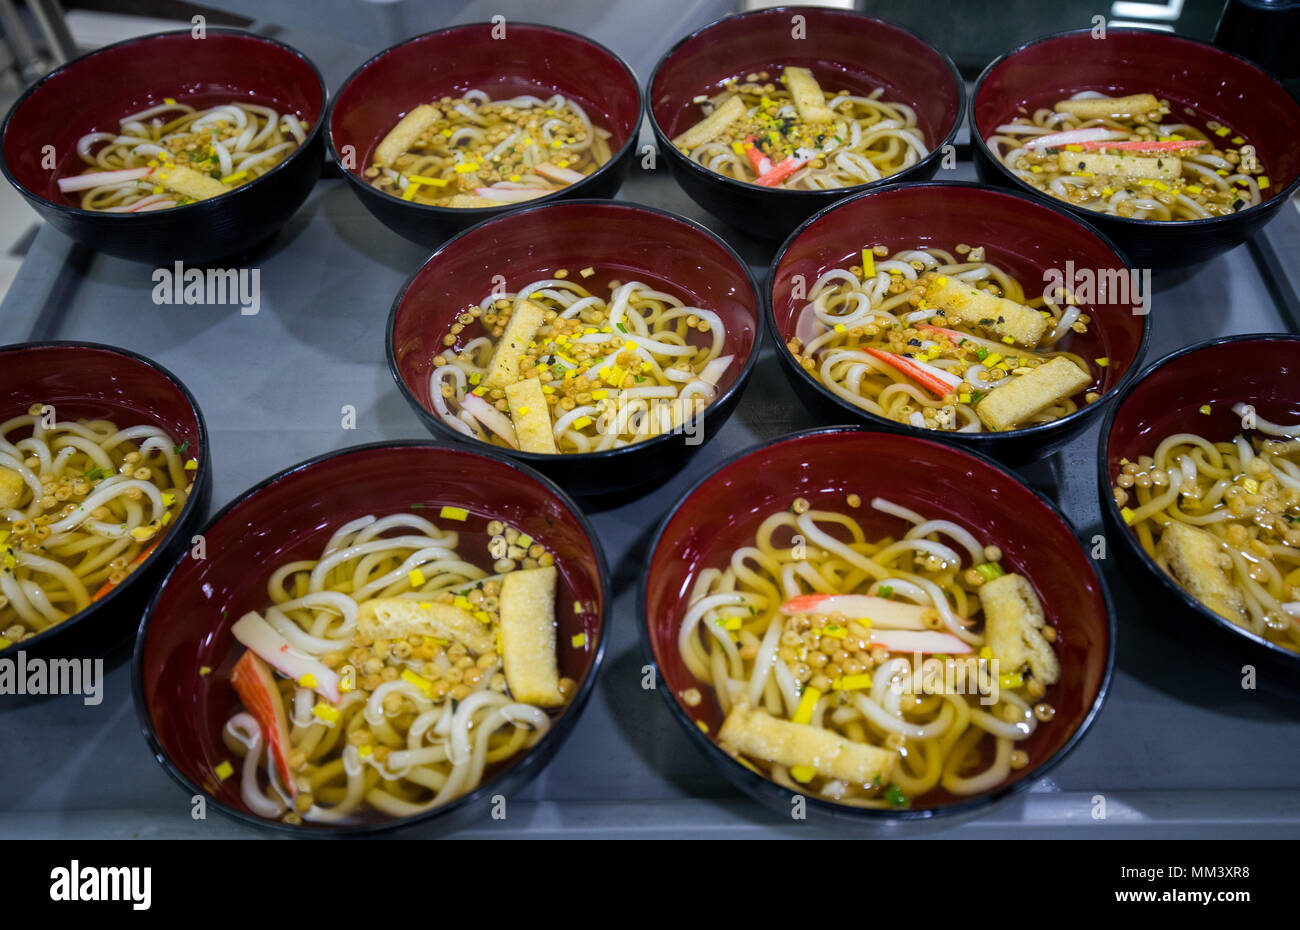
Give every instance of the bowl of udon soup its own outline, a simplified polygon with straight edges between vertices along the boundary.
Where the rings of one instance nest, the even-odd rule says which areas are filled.
[[[1112,665],[1114,624],[1105,586],[1069,524],[1049,502],[984,456],[915,437],[841,427],[793,434],[732,458],[692,488],[665,519],[654,541],[640,592],[643,643],[658,670],[659,690],[689,739],[740,789],[787,817],[797,796],[804,798],[810,815],[883,825],[973,814],[1029,786],[1075,747],[1097,715],[1106,694]]]
[[[205,514],[211,486],[207,431],[197,403],[182,383],[156,363],[125,350],[101,345],[54,342],[0,347],[0,656],[46,659],[103,655],[128,641],[148,597],[168,564],[190,544],[192,532]]]
[[[298,833],[372,833],[421,825],[446,831],[490,812],[543,768],[571,732],[594,684],[603,651],[604,612],[610,598],[608,569],[591,527],[567,497],[545,478],[497,453],[418,440],[353,447],[293,466],[247,491],[220,512],[203,530],[206,558],[183,558],[163,581],[139,630],[131,673],[137,715],[154,756],[188,795],[204,794],[223,813],[261,828]]]
[[[802,6],[751,12],[722,19],[681,39],[659,62],[648,84],[648,108],[660,155],[683,190],[701,206],[752,237],[779,241],[810,214],[863,187],[932,177],[956,136],[965,99],[964,86],[952,60],[903,28],[852,12]]]
[[[460,25],[419,36],[383,51],[357,69],[339,89],[328,116],[330,152],[366,208],[393,231],[431,249],[471,225],[526,204],[584,197],[613,197],[630,171],[643,111],[640,88],[632,71],[616,54],[589,39],[555,27],[511,22]]]
[[[1300,697],[1300,378],[1300,337],[1282,334],[1257,334],[1216,339],[1191,346],[1158,361],[1117,398],[1103,425],[1099,449],[1099,487],[1109,535],[1130,583],[1151,605],[1148,613],[1165,621],[1179,637],[1202,647],[1224,675],[1241,678],[1245,664],[1254,669],[1259,687]]]
[[[272,240],[311,191],[324,162],[320,125],[325,106],[325,85],[315,66],[296,50],[277,41],[235,30],[208,28],[200,39],[187,30],[149,35],[99,49],[60,67],[30,87],[10,110],[3,129],[3,168],[5,176],[51,225],[81,243],[108,254],[150,263],[239,261]],[[69,101],[76,101],[75,116],[69,116]]]
[[[1274,216],[1300,184],[1300,152],[1292,142],[1300,128],[1300,106],[1277,80],[1246,59],[1197,40],[1148,30],[1107,28],[1104,38],[1094,38],[1091,29],[1067,32],[1036,40],[1003,55],[988,66],[975,85],[969,119],[974,160],[980,179],[1032,192],[1085,218],[1114,239],[1138,266],[1157,270],[1196,264],[1246,240]]]
[[[769,324],[781,345],[777,350],[792,390],[818,415],[831,423],[851,418],[879,428],[954,442],[1018,465],[1049,453],[1087,426],[1114,393],[1135,376],[1148,339],[1150,286],[1107,238],[1085,224],[1024,195],[958,182],[927,182],[863,192],[814,216],[793,233],[774,259],[767,292]]]
[[[396,297],[388,323],[388,357],[393,378],[418,417],[436,436],[495,447],[549,475],[573,493],[584,496],[620,492],[652,482],[684,464],[726,422],[755,363],[760,330],[757,291],[747,266],[730,246],[696,223],[660,210],[632,204],[590,200],[526,208],[466,231],[435,252]]]

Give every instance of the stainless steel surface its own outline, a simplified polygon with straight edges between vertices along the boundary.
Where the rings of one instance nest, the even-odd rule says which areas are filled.
[[[176,372],[195,393],[211,428],[215,510],[264,476],[304,458],[356,443],[427,435],[392,383],[384,361],[384,322],[394,294],[426,255],[375,222],[340,180],[324,181],[270,249],[251,264],[261,272],[261,312],[243,316],[237,307],[157,306],[151,299],[153,269],[91,253],[43,227],[0,310],[0,342],[61,338],[109,342],[142,352]],[[1106,562],[1102,566],[1119,611],[1119,652],[1111,695],[1091,734],[1065,762],[1024,796],[971,823],[915,835],[970,838],[1025,836],[1192,837],[1300,837],[1300,708],[1239,687],[1239,670],[1206,662],[1188,646],[1149,627],[1141,603]],[[575,732],[547,770],[508,806],[505,821],[483,817],[468,833],[479,836],[776,837],[820,835],[816,828],[777,817],[737,794],[689,744],[657,695],[643,690],[635,590],[655,525],[691,483],[725,457],[783,433],[815,425],[790,394],[769,345],[734,416],[686,470],[634,503],[591,514],[612,566],[617,597],[608,618],[608,652],[598,686]],[[151,758],[136,724],[125,665],[108,674],[102,705],[87,708],[74,696],[0,710],[0,754],[11,761],[0,770],[0,837],[229,837],[252,833],[212,812],[203,822],[191,819],[191,802]],[[1220,334],[1287,329],[1277,293],[1295,283],[1271,277],[1260,248],[1296,255],[1300,234],[1237,249],[1174,280],[1158,281],[1149,362],[1182,345]],[[1101,531],[1093,463],[1096,427],[1061,453],[1020,473],[1060,503],[1085,542]],[[774,250],[704,215],[662,172],[637,172],[620,197],[680,212],[707,224],[734,245],[762,276]],[[356,429],[341,428],[343,406],[356,407]],[[940,177],[971,179],[969,163]],[[1106,820],[1094,819],[1098,796],[1106,798]],[[359,49],[354,62],[330,61],[345,73],[365,56]],[[631,58],[636,36],[614,49]],[[311,43],[286,35],[314,57]]]

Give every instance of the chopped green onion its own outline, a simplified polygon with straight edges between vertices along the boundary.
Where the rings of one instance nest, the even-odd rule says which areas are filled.
[[[976,571],[987,581],[1003,576],[1005,572],[998,562],[987,562],[975,567]]]

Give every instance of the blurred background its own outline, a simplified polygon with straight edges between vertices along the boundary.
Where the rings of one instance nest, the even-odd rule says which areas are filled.
[[[367,57],[408,37],[453,24],[487,21],[495,16],[554,24],[589,36],[620,53],[644,83],[657,60],[680,37],[716,19],[737,11],[781,4],[764,0],[375,0],[222,0],[201,5],[167,0],[0,0],[0,110],[6,112],[25,87],[67,60],[108,44],[160,30],[189,27],[198,15],[209,25],[236,26],[281,39],[299,48],[318,64],[332,91]],[[953,58],[969,81],[994,57],[1026,41],[1055,31],[1092,26],[1099,15],[1111,26],[1136,26],[1214,40],[1264,61],[1276,71],[1300,68],[1300,0],[1166,0],[1160,3],[1131,0],[961,0],[810,0],[811,4],[855,9],[908,27]],[[0,191],[0,298],[4,293],[35,232],[36,217],[13,189],[6,184]]]

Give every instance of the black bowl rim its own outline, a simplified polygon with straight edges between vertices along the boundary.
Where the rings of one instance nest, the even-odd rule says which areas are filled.
[[[1288,333],[1248,333],[1216,337],[1189,345],[1168,354],[1151,364],[1115,399],[1102,422],[1099,434],[1097,458],[1099,494],[1105,501],[1106,512],[1116,526],[1125,529],[1121,537],[1149,575],[1157,577],[1168,592],[1172,593],[1183,606],[1224,631],[1240,636],[1244,645],[1264,650],[1273,658],[1282,661],[1300,672],[1300,653],[1284,648],[1234,623],[1205,606],[1182,587],[1147,554],[1125,523],[1111,491],[1108,460],[1110,440],[1115,421],[1123,405],[1148,377],[1164,366],[1188,355],[1213,350],[1220,345],[1249,342],[1288,342],[1300,349],[1300,335]]]
[[[1142,315],[1142,334],[1132,363],[1116,383],[1097,400],[1057,420],[1001,432],[960,433],[926,428],[891,420],[857,407],[832,392],[795,363],[777,327],[773,295],[778,267],[793,244],[804,232],[823,217],[858,200],[899,190],[917,190],[923,188],[953,189],[958,188],[971,189],[983,195],[1012,197],[1036,207],[1045,207],[1063,221],[1072,222],[1095,237],[1115,254],[1123,266],[1131,272],[1135,270],[1127,255],[1105,234],[1082,218],[1053,207],[1051,203],[1018,191],[966,181],[932,181],[900,182],[862,192],[836,202],[814,214],[798,226],[778,249],[769,267],[766,285],[763,291],[765,318],[783,363],[796,368],[804,381],[822,395],[853,416],[892,432],[899,432],[919,438],[938,438],[966,449],[979,445],[995,446],[1030,437],[1037,437],[1081,427],[1087,419],[1112,402],[1120,390],[1129,386],[1138,374],[1148,349],[1152,323],[1150,311]]]
[[[128,221],[146,215],[137,213],[110,213],[85,209],[51,200],[26,188],[13,175],[3,154],[2,140],[6,136],[11,121],[28,99],[41,85],[83,61],[107,51],[139,43],[144,43],[164,37],[191,34],[189,28],[156,32],[120,41],[89,52],[58,67],[27,88],[13,104],[0,127],[0,172],[26,198],[37,201],[63,215],[98,219],[107,217],[109,222]],[[330,102],[327,86],[320,71],[311,59],[295,48],[279,40],[237,28],[208,26],[205,34],[230,35],[253,39],[276,47],[300,59],[315,76],[321,95],[321,114],[308,131],[305,140],[269,171],[244,185],[217,197],[169,208],[166,212],[167,216],[185,215],[185,211],[205,207],[211,209],[214,205],[229,202],[224,199],[228,194],[240,193],[261,185],[265,181],[282,173],[283,169],[313,147],[313,143],[320,134]],[[150,214],[150,218],[157,220],[156,214]]]
[[[551,754],[559,750],[577,722],[594,686],[605,654],[612,603],[612,585],[607,560],[597,534],[586,515],[558,485],[535,470],[496,452],[484,453],[461,445],[424,439],[388,440],[350,446],[312,457],[273,474],[237,495],[206,523],[200,532],[205,533],[239,506],[294,474],[346,456],[367,451],[418,448],[489,458],[515,470],[555,496],[573,516],[593,549],[602,604],[600,632],[589,671],[560,717],[519,760],[478,785],[473,791],[419,814],[370,823],[296,826],[251,815],[228,805],[191,781],[160,745],[144,695],[142,658],[149,625],[164,590],[185,559],[184,555],[170,567],[146,607],[133,645],[130,674],[133,704],[140,729],[155,760],[188,795],[202,795],[223,814],[244,824],[287,835],[318,838],[380,834],[437,820],[478,802],[490,793],[502,779],[534,759],[549,743]],[[525,784],[537,775],[538,771],[525,771]]]
[[[0,359],[9,353],[37,349],[89,350],[111,354],[145,365],[161,375],[177,389],[194,415],[198,426],[198,441],[204,457],[198,463],[191,493],[169,532],[163,536],[162,541],[128,577],[100,600],[93,601],[84,609],[32,637],[13,644],[0,651],[1,656],[10,649],[24,650],[53,639],[112,603],[155,566],[177,536],[178,531],[196,518],[196,509],[203,497],[203,489],[211,483],[212,451],[205,419],[196,399],[185,384],[168,369],[147,357],[125,348],[99,343],[65,340],[51,340],[0,345]]]
[[[504,222],[537,210],[593,206],[598,208],[655,214],[666,219],[684,224],[720,245],[741,270],[750,286],[755,305],[754,340],[748,356],[730,387],[709,403],[702,415],[707,417],[712,410],[721,409],[746,385],[763,347],[763,299],[751,268],[728,242],[698,222],[667,210],[630,201],[595,198],[583,198],[529,206],[487,219],[458,233],[439,246],[407,280],[395,298],[389,313],[385,335],[385,349],[390,373],[403,396],[417,412],[422,423],[433,428],[436,434],[473,448],[485,447],[498,450],[512,458],[542,467],[559,463],[584,463],[610,461],[658,446],[664,446],[678,438],[678,433],[663,434],[618,448],[581,453],[537,453],[503,448],[454,431],[420,403],[404,381],[398,366],[394,336],[398,311],[417,278],[450,247],[462,238],[491,223]]]
[[[1227,225],[1264,207],[1269,207],[1270,211],[1280,208],[1300,187],[1300,173],[1287,185],[1259,203],[1229,215],[1188,220],[1168,221],[1127,217],[1103,213],[1074,205],[1033,188],[1012,173],[990,149],[976,127],[976,102],[985,80],[1003,62],[1035,45],[1090,32],[1090,27],[1055,32],[1026,42],[1000,55],[986,66],[973,84],[969,97],[968,120],[972,147],[989,160],[1007,180],[1014,182],[1015,188],[1035,198],[1052,202],[1080,217],[1098,217],[1105,221],[1140,229],[1212,229]],[[1280,95],[1290,96],[1282,82],[1270,71],[1245,57],[1207,42],[1176,33],[1163,33],[1140,27],[1108,27],[1107,31],[1176,40],[1236,58],[1275,84]],[[1292,101],[1300,117],[1300,102]]]
[[[1054,754],[1039,764],[1030,766],[1024,775],[1007,785],[942,807],[893,809],[857,808],[793,791],[744,767],[725,752],[691,720],[668,688],[655,656],[646,605],[651,561],[661,545],[663,534],[682,506],[719,472],[779,444],[832,434],[892,435],[853,426],[830,426],[792,432],[750,446],[722,461],[683,492],[658,525],[646,555],[637,590],[638,631],[645,660],[655,667],[660,692],[675,719],[687,733],[687,738],[754,799],[777,792],[792,800],[799,793],[814,810],[831,817],[881,824],[941,820],[989,808],[1028,789],[1073,752],[1094,723],[1108,697],[1113,676],[1118,628],[1114,605],[1104,576],[1089,563],[1106,611],[1107,642],[1105,667],[1096,695],[1081,722]],[[1061,511],[1049,498],[1019,479],[1014,473],[988,456],[971,449],[960,449],[929,439],[907,436],[906,440],[927,444],[946,455],[966,455],[999,472],[1003,477],[1035,495],[1083,550],[1077,531]]]
[[[736,20],[783,12],[812,12],[819,14],[831,13],[855,18],[894,30],[920,42],[946,64],[954,84],[957,106],[952,125],[941,141],[934,145],[928,153],[914,164],[886,177],[861,184],[819,191],[769,187],[736,180],[712,171],[681,154],[660,125],[647,99],[645,108],[654,135],[661,151],[702,178],[735,192],[791,199],[813,197],[837,202],[844,197],[916,176],[943,158],[945,148],[954,145],[967,107],[966,85],[952,58],[906,27],[855,10],[821,6],[784,5],[751,10],[722,17],[692,32],[678,40],[657,62],[647,82],[645,97],[650,98],[662,67],[683,45],[719,25]]]
[[[325,135],[328,155],[342,175],[362,194],[382,197],[401,208],[409,208],[414,216],[418,211],[429,216],[487,219],[520,209],[521,204],[506,204],[501,206],[463,208],[417,203],[378,190],[344,166],[333,139],[332,126],[334,112],[339,99],[361,73],[403,46],[434,36],[458,31],[493,26],[488,21],[455,25],[430,31],[402,40],[372,56],[352,71],[332,97],[321,121],[331,128]],[[586,35],[560,27],[536,22],[512,22],[511,26],[532,28],[564,34],[581,42],[604,54],[621,66],[635,90],[637,97],[637,115],[634,126],[623,144],[606,163],[581,180],[544,196],[525,202],[529,206],[546,204],[572,198],[573,193],[592,185],[597,178],[618,167],[626,153],[636,145],[646,112],[645,94],[633,69],[620,55]]]

